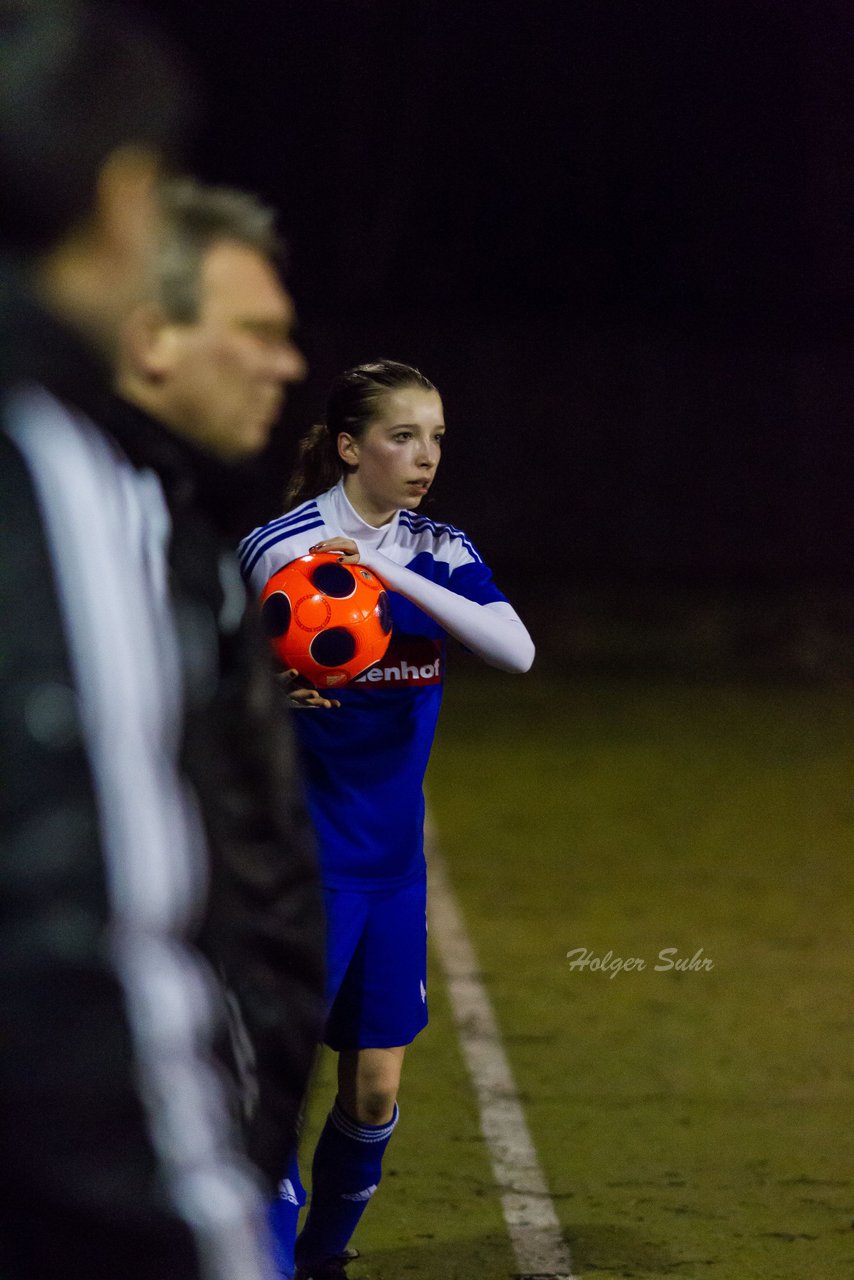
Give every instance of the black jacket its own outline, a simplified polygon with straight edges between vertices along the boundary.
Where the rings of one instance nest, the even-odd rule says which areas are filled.
[[[294,1139],[297,1113],[322,1028],[323,921],[313,840],[303,800],[285,695],[273,674],[273,665],[255,607],[248,604],[230,531],[235,471],[176,436],[137,406],[116,398],[109,414],[110,431],[137,466],[148,466],[159,475],[173,521],[169,555],[172,591],[182,643],[187,711],[183,761],[198,795],[214,859],[211,903],[199,940],[227,987],[231,1029],[231,1048],[252,1159],[272,1184],[284,1175]]]
[[[172,454],[167,434],[121,412],[110,435],[91,425],[107,420],[108,372],[72,334],[8,283],[0,328],[0,937],[0,1275],[30,1280],[65,1275],[173,1280],[261,1274],[250,1215],[261,1203],[226,1112],[217,1057],[216,987],[198,949],[203,946],[230,987],[248,1035],[238,1036],[245,1099],[257,1093],[250,1139],[254,1157],[270,1176],[279,1175],[290,1146],[322,1019],[322,926],[318,881],[292,768],[291,746],[274,707],[273,677],[241,608],[214,519],[199,502],[192,452]],[[161,744],[144,744],[176,795],[175,854],[180,901],[137,918],[128,910],[109,855],[117,842],[86,702],[85,681],[70,638],[68,577],[53,518],[16,429],[21,389],[46,388],[50,429],[79,439],[102,459],[108,449],[123,482],[152,468],[163,480],[173,520],[170,554],[172,601],[164,604],[168,632],[177,634],[185,702],[175,769],[166,727]],[[116,655],[95,645],[92,666],[108,688],[122,662],[133,664],[133,646]],[[192,862],[193,803],[189,780],[208,836],[208,849]],[[151,694],[155,708],[172,698],[168,660]],[[109,465],[104,471],[106,506],[123,498]],[[133,964],[142,952],[157,960],[149,986]],[[177,991],[172,970],[192,979],[181,988],[187,1006],[159,998]],[[230,1194],[196,1195],[207,1176],[219,1178]],[[126,567],[131,591],[147,589],[135,561]],[[171,1078],[187,1089],[188,1103],[163,1091]],[[70,471],[64,496],[72,512],[77,499]],[[181,1149],[170,1147],[168,1120],[176,1120]],[[76,523],[85,530],[88,513],[77,506]],[[123,762],[124,739],[117,736],[114,751]],[[190,1060],[177,1060],[191,1035]],[[199,1131],[181,1125],[198,1113]]]

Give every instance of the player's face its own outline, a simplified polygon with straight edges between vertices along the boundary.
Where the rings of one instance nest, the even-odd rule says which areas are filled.
[[[287,384],[305,377],[305,361],[292,339],[293,305],[270,263],[258,252],[237,242],[223,241],[210,248],[202,261],[198,318],[193,323],[169,325],[163,337],[171,346],[163,380],[164,414],[172,427],[228,461],[250,455],[264,447],[282,408]]]
[[[430,488],[440,460],[442,439],[445,432],[443,406],[438,393],[417,387],[407,387],[385,393],[379,404],[377,415],[359,439],[343,434],[339,438],[339,451],[344,461],[354,468],[345,477],[345,490],[354,507],[371,523],[381,523],[390,518],[397,509],[416,509]]]

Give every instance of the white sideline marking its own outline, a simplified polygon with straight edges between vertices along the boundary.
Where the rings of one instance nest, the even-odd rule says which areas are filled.
[[[572,1272],[572,1264],[524,1116],[513,1075],[503,1047],[489,998],[479,976],[479,967],[432,831],[428,827],[429,909],[430,931],[445,977],[460,1044],[479,1103],[481,1127],[488,1146],[496,1182],[501,1189],[502,1210],[521,1275],[553,1280],[579,1280]]]

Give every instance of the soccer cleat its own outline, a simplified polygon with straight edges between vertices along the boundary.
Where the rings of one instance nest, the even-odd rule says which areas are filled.
[[[341,1253],[329,1258],[306,1269],[297,1269],[294,1280],[347,1280],[345,1268],[349,1262],[359,1257],[359,1251],[353,1248],[348,1248]]]

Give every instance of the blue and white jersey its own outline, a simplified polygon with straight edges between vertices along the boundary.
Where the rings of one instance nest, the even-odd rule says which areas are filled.
[[[328,887],[344,889],[382,889],[402,885],[423,873],[424,776],[439,714],[445,665],[446,631],[405,596],[389,590],[393,627],[389,648],[383,660],[335,693],[341,708],[296,712],[294,720],[302,755],[308,804],[318,837],[323,878]],[[398,511],[389,523],[377,529],[363,521],[350,504],[340,484],[255,531],[242,541],[239,551],[243,573],[257,597],[273,574],[322,540],[343,536],[358,541],[363,562],[372,568],[372,550],[480,605],[505,601],[482,558],[461,530],[407,510]]]

